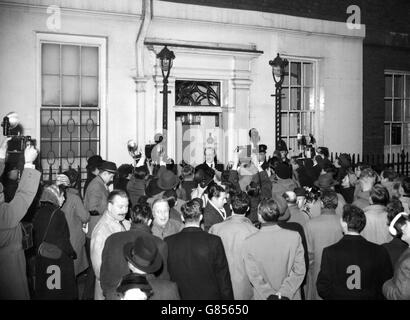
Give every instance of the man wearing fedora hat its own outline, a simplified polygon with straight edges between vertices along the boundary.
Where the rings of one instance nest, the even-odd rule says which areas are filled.
[[[305,230],[307,241],[309,256],[309,265],[310,267],[307,275],[306,296],[307,300],[321,300],[318,294],[316,286],[316,282],[320,267],[323,249],[339,241],[343,237],[340,221],[340,217],[336,215],[336,210],[338,199],[336,192],[332,190],[323,190],[320,197],[321,211],[320,216],[312,218],[306,223]]]
[[[102,260],[100,274],[101,285],[103,293],[107,300],[117,300],[118,296],[116,291],[116,287],[121,278],[129,273],[128,263],[123,254],[122,248],[126,243],[135,242],[138,237],[149,237],[153,239],[163,260],[162,267],[154,273],[157,278],[169,280],[169,275],[167,267],[168,248],[166,243],[159,238],[153,235],[150,226],[153,219],[151,207],[147,204],[136,204],[131,210],[131,227],[129,231],[115,233],[109,236],[105,242],[104,248],[102,254]]]
[[[164,262],[163,259],[153,238],[149,236],[141,236],[136,238],[134,242],[129,242],[123,246],[123,253],[128,265],[129,270],[133,273],[146,278],[147,282],[152,287],[152,296],[149,300],[180,300],[177,284],[169,280],[156,278],[153,274],[161,268]]]
[[[99,173],[99,167],[103,161],[103,159],[98,155],[94,155],[87,159],[87,167],[86,165],[87,173],[87,179],[84,185],[83,194],[85,195],[86,190],[89,184]]]
[[[333,177],[332,173],[327,173],[320,175],[318,179],[314,182],[314,186],[318,187],[321,192],[326,190],[330,190],[335,191],[335,187],[338,183]],[[309,211],[312,218],[320,216],[321,212],[321,207],[320,202],[317,201],[309,205]],[[342,195],[336,192],[338,200],[336,209],[336,213],[339,218],[341,217],[343,212],[343,208],[346,202]]]
[[[88,230],[86,236],[86,247],[87,255],[89,258],[89,265],[92,265],[90,256],[90,248],[92,231],[107,208],[108,200],[107,200],[109,193],[108,184],[113,181],[113,178],[117,169],[116,164],[108,161],[102,161],[99,165],[98,170],[98,174],[89,184],[85,193],[84,200],[84,206],[90,213],[90,220],[88,224]],[[95,276],[93,272],[93,268],[90,267],[87,274],[87,279],[84,292],[83,299],[90,300],[94,298]]]

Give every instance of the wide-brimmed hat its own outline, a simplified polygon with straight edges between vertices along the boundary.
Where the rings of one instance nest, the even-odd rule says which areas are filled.
[[[318,179],[314,182],[314,185],[321,189],[326,189],[336,185],[339,183],[335,180],[334,179],[332,174],[330,173],[325,173],[327,174],[320,175]]]
[[[154,240],[150,237],[144,236],[139,237],[133,242],[128,243],[124,246],[123,251],[125,259],[135,267],[144,272],[149,273],[153,273],[157,271],[161,268],[163,261],[156,244]]]
[[[168,170],[165,170],[159,177],[157,183],[158,187],[162,189],[163,190],[170,190],[176,187],[177,186],[179,181],[177,176],[172,171]]]
[[[130,273],[130,274],[125,275],[122,279],[119,286],[117,287],[116,291],[120,293],[124,293],[128,290],[136,288],[138,288],[145,291],[151,290],[152,288],[148,282],[145,276],[138,274],[134,273]]]
[[[103,159],[98,155],[94,155],[89,158],[88,157],[87,164],[86,169],[87,167],[87,169],[91,167],[94,168],[98,168],[101,164],[103,161]]]
[[[112,173],[116,173],[117,171],[117,167],[115,163],[113,162],[107,161],[103,161],[98,168],[100,171],[104,171]]]
[[[164,191],[162,189],[158,187],[158,178],[154,178],[156,179],[151,179],[148,184],[145,190],[145,192],[148,197],[152,197],[159,194],[160,193]]]

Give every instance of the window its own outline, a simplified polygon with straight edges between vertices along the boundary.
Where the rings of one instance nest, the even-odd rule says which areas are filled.
[[[99,50],[97,46],[76,45],[57,43],[41,43],[41,114],[40,119],[41,129],[40,133],[41,153],[41,162],[46,179],[48,179],[51,169],[52,179],[55,179],[55,173],[61,170],[63,171],[71,167],[77,170],[79,165],[82,175],[82,180],[86,179],[86,159],[95,154],[100,154],[100,112],[99,89]]]
[[[289,63],[285,70],[285,75],[282,87],[282,102],[281,115],[282,119],[281,137],[287,144],[288,148],[294,150],[298,150],[297,141],[297,134],[300,133],[307,137],[311,134],[315,135],[314,131],[315,97],[315,64],[310,61],[305,61],[289,59]]]
[[[176,86],[175,103],[178,106],[221,106],[220,101],[221,101],[220,96],[220,82],[200,81],[186,81],[176,80],[175,85]]]
[[[386,71],[385,74],[385,96],[384,100],[385,104],[385,120],[384,124],[385,140],[385,153],[394,153],[401,152],[401,150],[409,151],[410,147],[410,72]]]

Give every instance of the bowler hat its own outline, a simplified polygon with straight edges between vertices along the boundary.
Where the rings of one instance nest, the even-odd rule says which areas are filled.
[[[170,190],[176,187],[178,183],[179,182],[177,177],[172,171],[168,170],[165,170],[159,177],[157,183],[158,187],[162,189],[163,190]]]
[[[116,173],[117,171],[117,167],[115,163],[113,162],[107,161],[103,161],[98,168],[98,169],[102,171],[106,171],[112,173]]]
[[[87,164],[86,168],[88,169],[91,168],[98,168],[101,164],[103,161],[103,159],[98,155],[94,155],[89,158],[88,157]]]
[[[119,286],[117,287],[116,291],[120,293],[125,293],[128,289],[138,288],[142,290],[151,290],[152,288],[148,282],[147,281],[146,277],[142,275],[134,273],[130,273],[130,274],[125,275],[122,279]]]
[[[330,173],[325,173],[327,174],[320,175],[318,179],[313,184],[321,189],[327,189],[331,187],[336,185],[338,182],[335,180],[334,179],[332,174]]]
[[[142,271],[146,273],[153,273],[157,271],[161,268],[163,261],[156,244],[154,240],[150,237],[144,236],[140,236],[142,237],[137,237],[135,241],[127,243],[123,248],[124,258],[135,267]]]
[[[259,153],[266,153],[267,149],[267,146],[263,144],[260,144],[259,147]]]

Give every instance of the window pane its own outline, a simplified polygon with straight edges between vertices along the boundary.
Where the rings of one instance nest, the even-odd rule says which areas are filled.
[[[409,98],[410,98],[410,75],[407,75],[406,78],[406,97]]]
[[[63,45],[62,48],[62,71],[63,75],[79,75],[80,62],[79,57],[79,46],[67,45]]]
[[[289,110],[289,88],[286,88],[282,89],[282,101],[281,110],[285,110],[285,111]]]
[[[307,137],[312,133],[313,135],[313,120],[312,113],[308,112],[301,114],[302,125],[302,129],[300,133],[301,133]]]
[[[78,106],[79,104],[79,77],[77,76],[63,76],[62,83],[62,104],[65,105]]]
[[[62,128],[61,132],[62,136],[62,139],[72,140],[73,139],[78,139],[79,137],[79,128],[80,120],[79,111],[72,110],[70,111],[65,110],[63,111],[62,112]]]
[[[51,141],[53,142],[45,142],[41,144],[41,158],[42,158],[46,160],[46,167],[48,167],[50,163],[51,164],[58,162],[59,152],[59,143],[55,141]]]
[[[82,112],[81,113],[81,135],[82,139],[95,139],[99,138],[99,125],[98,113],[95,111],[84,111]]]
[[[385,133],[385,137],[384,141],[385,146],[389,146],[390,144],[390,139],[391,135],[390,130],[390,124],[386,124],[384,125]]]
[[[313,64],[311,63],[305,63],[303,64],[304,80],[304,86],[313,86]]]
[[[404,95],[404,76],[402,75],[395,75],[394,78],[394,96],[397,97],[403,97]]]
[[[42,44],[42,74],[50,74],[59,75],[59,69],[60,53],[60,45],[56,44]]]
[[[289,139],[289,143],[287,143],[288,149],[294,151],[294,150],[298,150],[297,139],[298,138],[292,137],[290,138]]]
[[[81,50],[82,59],[81,61],[82,75],[89,76],[98,76],[98,48],[96,47],[82,47]]]
[[[402,121],[402,100],[394,100],[393,119],[393,121]]]
[[[392,97],[392,75],[385,75],[385,97]]]
[[[286,136],[290,135],[289,134],[289,129],[288,120],[289,122],[288,114],[286,113],[282,113],[281,116],[281,135]]]
[[[304,88],[303,91],[303,110],[314,110],[314,88]]]
[[[291,62],[291,78],[290,76],[291,85],[301,85],[301,63],[299,62]]]
[[[404,101],[405,105],[405,121],[410,121],[410,100],[406,100]]]
[[[301,89],[299,88],[291,88],[290,91],[290,109],[293,110],[301,110]]]
[[[391,140],[391,144],[394,145],[401,145],[401,124],[392,124]]]
[[[289,114],[290,126],[289,135],[294,135],[296,136],[300,131],[300,125],[299,121],[300,117],[300,113],[291,113]]]
[[[87,158],[91,156],[91,155],[98,154],[99,152],[98,145],[98,141],[85,141],[81,142],[81,153],[82,155],[86,155]]]
[[[385,121],[392,121],[392,100],[385,100]]]
[[[289,63],[286,67],[285,65],[284,74],[283,88],[284,87],[288,87],[290,85],[289,82]]]
[[[43,75],[42,78],[42,105],[54,105],[59,106],[60,104],[60,84],[59,79],[61,79],[57,76]]]
[[[82,107],[98,106],[98,82],[97,77],[83,77],[82,80],[81,103]]]
[[[408,123],[404,124],[403,125],[403,144],[406,145],[410,145],[410,124]]]
[[[72,164],[74,161],[75,157],[78,157],[79,155],[79,143],[77,142],[61,142],[61,157],[67,161],[69,163],[67,164]]]
[[[57,110],[44,110],[44,108],[41,112],[41,138],[50,139],[59,139],[60,135],[60,120],[59,111]]]

